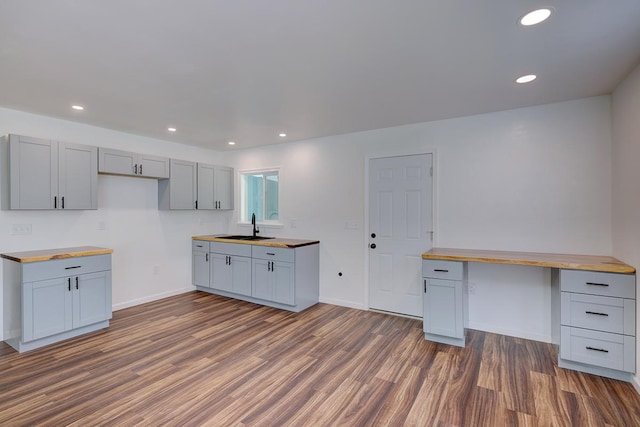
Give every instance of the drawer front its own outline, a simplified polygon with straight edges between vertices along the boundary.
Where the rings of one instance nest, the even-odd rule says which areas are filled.
[[[422,269],[423,277],[453,280],[463,280],[463,262],[455,261],[429,260],[422,260]]]
[[[98,255],[82,257],[77,257],[46,261],[29,263],[23,264],[23,282],[29,282],[77,275],[94,272],[111,270],[111,254]]]
[[[635,300],[562,292],[561,295],[561,324],[567,326],[571,326],[600,331],[630,335],[635,335]]]
[[[276,261],[289,262],[294,262],[295,257],[294,253],[295,249],[273,247],[261,246],[256,245],[252,247],[252,257],[258,259],[263,259]]]
[[[212,253],[217,253],[227,255],[231,255],[251,257],[251,245],[247,244],[224,243],[220,242],[210,242],[210,246],[209,251]]]
[[[575,292],[596,295],[635,299],[635,275],[572,270],[560,270],[560,281],[561,291],[570,292]]]
[[[561,326],[560,357],[564,359],[606,368],[630,372],[635,372],[635,338],[629,336],[593,331],[565,326]]]
[[[208,241],[193,240],[192,243],[192,251],[195,252],[209,252],[210,250],[210,245]]]

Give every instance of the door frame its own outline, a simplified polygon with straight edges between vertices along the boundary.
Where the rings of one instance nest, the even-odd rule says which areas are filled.
[[[369,195],[370,185],[369,181],[370,161],[374,159],[430,154],[432,155],[432,166],[433,170],[432,183],[432,198],[431,202],[432,216],[432,247],[437,247],[438,239],[438,217],[437,200],[439,199],[438,170],[438,159],[436,147],[426,147],[422,149],[405,149],[391,150],[365,155],[364,176],[365,189],[364,194],[364,231],[363,235],[364,265],[364,275],[365,285],[363,290],[364,294],[363,296],[364,306],[366,310],[371,310],[369,298],[370,285],[369,280],[369,234],[370,230],[369,215],[370,204]]]

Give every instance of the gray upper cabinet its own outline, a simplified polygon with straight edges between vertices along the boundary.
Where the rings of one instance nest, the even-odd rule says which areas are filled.
[[[162,179],[170,176],[169,169],[170,167],[168,158],[105,148],[100,148],[98,152],[99,153],[98,168],[99,173],[131,176]]]
[[[158,205],[159,209],[174,210],[191,210],[196,208],[196,178],[197,174],[196,163],[194,162],[170,159],[170,178],[158,181]]]
[[[97,147],[74,144],[16,135],[9,135],[3,139],[2,150],[4,161],[2,205],[4,209],[21,210],[72,209],[97,209]]]
[[[229,210],[233,209],[233,168],[220,166],[216,166],[199,163],[197,165],[197,209],[202,210]]]

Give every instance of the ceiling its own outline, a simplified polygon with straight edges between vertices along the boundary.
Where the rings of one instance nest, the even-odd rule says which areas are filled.
[[[305,0],[0,0],[0,106],[218,150],[236,149],[530,106],[609,93],[640,61],[640,0]],[[520,27],[517,18],[540,6],[551,6],[555,12],[546,22],[533,27]],[[525,85],[514,84],[514,78],[533,72],[539,79]],[[86,106],[83,112],[71,110],[72,103]]]

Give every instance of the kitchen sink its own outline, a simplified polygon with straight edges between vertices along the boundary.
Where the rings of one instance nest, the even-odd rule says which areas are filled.
[[[231,235],[227,236],[220,236],[220,238],[234,240],[256,241],[271,239],[275,238],[273,237],[254,236],[250,235]]]

